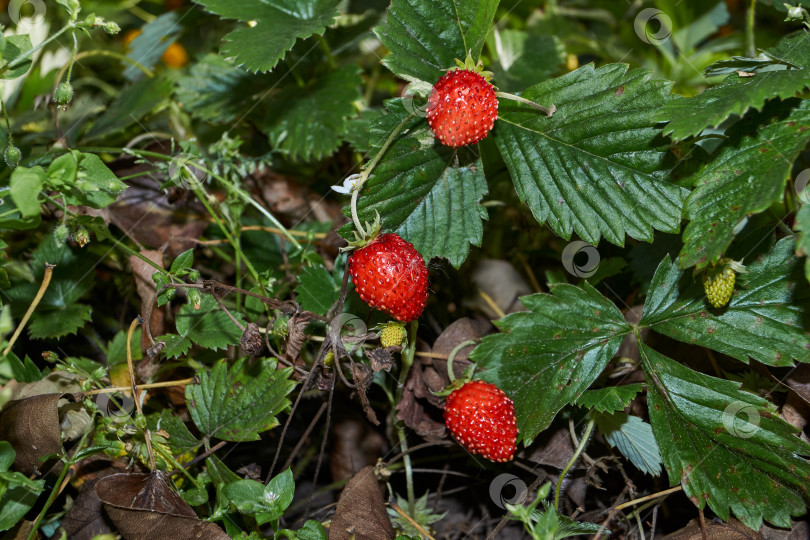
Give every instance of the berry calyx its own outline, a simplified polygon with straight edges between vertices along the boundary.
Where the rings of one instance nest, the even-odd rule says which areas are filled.
[[[19,164],[21,160],[22,156],[20,149],[15,146],[10,142],[6,147],[4,151],[4,158],[5,162],[10,169],[15,169]]]
[[[433,132],[442,144],[452,147],[459,147],[476,143],[485,138],[493,127],[498,115],[498,101],[494,87],[489,81],[491,74],[483,71],[481,61],[474,65],[469,55],[465,63],[459,62],[460,67],[450,70],[438,80],[429,96],[426,111],[426,117]]]
[[[401,346],[405,340],[407,333],[403,325],[398,323],[389,323],[383,327],[379,334],[382,347],[386,348],[394,346]]]
[[[423,258],[414,247],[396,234],[390,233],[379,235],[364,247],[353,252],[348,259],[348,268],[357,291],[363,301],[373,308],[383,311],[399,321],[408,322],[417,319],[425,308],[428,294],[428,270]]]
[[[68,105],[71,101],[73,96],[73,88],[71,84],[67,81],[62,81],[57,87],[54,93],[54,100],[58,106],[64,107]]]
[[[509,461],[513,458],[516,448],[517,429],[513,402],[504,392],[495,385],[478,380],[468,382],[448,396],[445,404],[444,417],[446,425],[452,434],[466,450],[492,461],[499,462]]]

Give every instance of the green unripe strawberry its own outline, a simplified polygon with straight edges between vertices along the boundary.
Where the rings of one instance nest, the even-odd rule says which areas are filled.
[[[15,169],[21,161],[22,155],[20,149],[13,145],[14,144],[9,143],[6,147],[4,151],[4,159],[7,165],[11,169]]]
[[[380,333],[380,341],[382,346],[386,348],[389,347],[402,345],[406,337],[406,330],[401,324],[391,323],[383,328]]]
[[[66,81],[62,81],[57,87],[54,93],[54,99],[57,104],[62,107],[67,106],[71,102],[73,95],[73,88],[71,84]]]
[[[60,223],[54,230],[53,233],[56,240],[58,244],[64,243],[67,239],[70,233],[69,228],[64,223]]]
[[[88,230],[83,226],[79,226],[74,234],[74,241],[82,248],[90,242],[90,235]]]
[[[721,308],[727,305],[733,294],[736,277],[735,271],[730,266],[724,265],[720,265],[704,272],[703,277],[703,286],[709,302],[714,308]]]

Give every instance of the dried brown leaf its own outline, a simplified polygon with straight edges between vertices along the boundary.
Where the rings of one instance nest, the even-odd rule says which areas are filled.
[[[386,509],[381,488],[371,465],[363,469],[350,480],[339,499],[337,509],[329,530],[329,540],[391,540],[395,539],[395,533]]]
[[[63,452],[57,403],[63,394],[53,393],[35,396],[9,402],[0,412],[0,440],[8,441],[16,451],[15,468],[26,475],[39,474],[46,470],[40,458],[52,454],[57,454]]]
[[[709,540],[763,540],[762,534],[746,527],[736,519],[732,518],[728,522],[716,521],[707,521],[705,525],[706,538]],[[703,540],[704,536],[698,519],[693,519],[682,529],[666,536],[663,540]]]

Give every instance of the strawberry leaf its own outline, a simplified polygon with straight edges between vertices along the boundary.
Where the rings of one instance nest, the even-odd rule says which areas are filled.
[[[627,65],[611,64],[596,69],[591,65],[532,87],[521,96],[546,107],[556,106],[557,112],[550,118],[521,104],[501,99],[498,119],[493,135],[512,177],[520,200],[526,203],[539,223],[545,223],[559,235],[567,239],[574,233],[587,242],[595,245],[602,235],[613,244],[624,245],[625,235],[652,242],[654,229],[670,232],[678,231],[686,190],[668,182],[667,146],[663,143],[660,129],[653,126],[653,113],[670,99],[668,95],[671,82],[649,80],[651,73],[642,69],[627,71]]]
[[[694,278],[691,272],[680,271],[667,255],[661,263],[651,283],[641,323],[658,332],[687,343],[708,347],[745,362],[750,358],[771,366],[793,366],[792,359],[804,362],[810,361],[810,336],[804,328],[804,322],[810,314],[810,287],[802,278],[799,262],[794,255],[794,241],[787,237],[776,244],[768,255],[750,264],[747,273],[738,275],[736,290],[728,305],[721,309],[711,308],[707,301],[699,278]]]
[[[246,359],[241,358],[229,369],[225,360],[216,363],[210,373],[204,371],[200,374],[201,384],[186,386],[186,398],[193,421],[204,436],[231,441],[250,441],[259,439],[258,434],[279,425],[276,415],[289,407],[290,403],[286,397],[296,385],[289,379],[293,368],[277,369],[276,361],[268,358],[254,359],[252,365],[246,364]]]
[[[720,258],[738,231],[742,229],[750,215],[763,211],[782,198],[786,181],[790,173],[792,162],[810,140],[810,101],[791,102],[772,102],[761,114],[751,115],[731,128],[728,139],[714,158],[696,174],[696,188],[685,201],[684,214],[690,221],[683,233],[684,246],[679,256],[680,268],[695,266],[702,268]],[[765,119],[769,122],[765,127],[759,126]]]
[[[630,329],[620,311],[586,281],[581,288],[566,284],[557,285],[550,294],[536,294],[520,298],[522,302],[529,310],[508,315],[496,323],[502,333],[485,337],[480,345],[472,352],[471,357],[483,370],[481,378],[499,386],[515,403],[519,439],[529,445],[540,431],[548,427],[560,409],[567,404],[574,403],[599,375],[618,349],[624,337]]]
[[[273,146],[278,150],[284,151],[294,160],[320,159],[333,153],[341,143],[343,134],[346,130],[348,119],[355,115],[354,102],[361,99],[360,88],[362,82],[357,65],[350,65],[339,69],[313,82],[306,87],[290,86],[281,91],[269,105],[265,121],[261,127],[268,135]]]
[[[203,295],[199,311],[187,303],[180,308],[176,318],[176,329],[180,337],[189,339],[199,346],[216,350],[240,343],[242,332],[224,311],[220,310],[214,298],[210,295]],[[167,342],[167,348],[172,349],[172,356],[178,356],[182,354],[188,349],[188,345],[181,341],[172,340],[172,342]],[[244,319],[241,313],[232,311],[231,313],[240,323],[244,324]]]
[[[642,389],[643,384],[637,383],[627,385],[585,390],[576,401],[576,404],[582,407],[605,413],[611,413],[616,411],[620,411],[627,407],[630,403]]]
[[[613,414],[595,413],[594,417],[601,433],[609,445],[615,448],[640,470],[653,476],[659,476],[661,471],[661,457],[659,448],[650,425],[638,417],[621,412],[617,412]]]
[[[651,422],[671,484],[681,483],[685,493],[695,505],[702,509],[707,504],[723,521],[728,521],[730,511],[748,527],[758,531],[763,519],[779,527],[791,527],[790,517],[804,513],[806,500],[810,499],[810,464],[799,456],[810,456],[810,446],[796,436],[798,430],[780,418],[776,408],[760,397],[740,390],[739,384],[698,373],[640,343],[642,364],[647,376],[649,411]]]
[[[373,221],[377,211],[381,216],[384,230],[395,232],[413,245],[426,260],[436,257],[446,257],[454,267],[459,267],[469,253],[469,243],[480,247],[483,235],[482,220],[487,218],[486,211],[479,203],[488,190],[481,161],[467,150],[456,150],[434,143],[433,135],[424,119],[415,116],[404,127],[408,131],[393,144],[362,189],[358,202],[358,213],[361,221]],[[387,138],[394,128],[410,116],[405,105],[411,101],[398,99],[386,103],[392,114],[385,115],[371,126],[372,140],[378,145]],[[347,239],[350,235],[353,226],[350,222],[338,232]],[[343,213],[350,215],[348,208]]]
[[[298,284],[295,289],[296,299],[304,309],[324,316],[339,297],[340,285],[333,276],[321,265],[305,267],[298,276]]]
[[[493,73],[499,90],[513,92],[541,82],[556,73],[565,60],[565,48],[556,36],[541,35],[520,30],[507,29],[500,31],[495,27],[487,38],[488,49],[492,52],[496,60],[489,68]]]
[[[779,97],[783,99],[792,97],[810,85],[810,75],[807,70],[810,66],[810,35],[806,31],[784,38],[782,46],[776,51],[789,50],[791,59],[796,60],[802,69],[794,69],[784,65],[779,66],[781,70],[756,71],[754,76],[740,76],[736,73],[730,76],[720,85],[706,90],[693,98],[672,100],[655,114],[656,121],[668,121],[664,133],[678,140],[696,135],[708,127],[718,126],[732,115],[743,116],[750,109],[761,110],[767,100]]]
[[[241,26],[225,36],[221,54],[227,57],[233,57],[238,65],[251,72],[266,71],[273,69],[286,52],[292,48],[298,39],[304,39],[314,34],[323,34],[327,26],[331,25],[338,14],[337,8],[338,0],[311,0],[307,2],[299,2],[291,0],[244,0],[236,3],[231,0],[194,0],[209,12],[216,14],[225,19],[235,19],[242,22],[255,21],[256,25],[249,27]]]
[[[77,304],[69,304],[54,310],[35,312],[32,316],[28,329],[30,337],[36,339],[46,339],[57,338],[76,333],[87,322],[91,320],[92,307],[88,305],[76,303]]]
[[[804,203],[797,213],[795,219],[794,229],[799,232],[796,247],[796,256],[805,256],[805,277],[810,282],[810,204]],[[809,195],[810,191],[806,191]]]
[[[455,59],[464,60],[469,51],[474,59],[478,59],[498,5],[499,0],[455,0],[451,2],[437,2],[433,0],[393,0],[388,10],[386,22],[373,30],[391,53],[383,59],[383,64],[395,74],[407,80],[420,80],[433,84],[443,75],[443,70],[456,66]]]

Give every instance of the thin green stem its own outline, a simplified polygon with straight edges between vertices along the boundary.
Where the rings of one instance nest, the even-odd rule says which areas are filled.
[[[5,120],[6,125],[8,134],[8,144],[13,146],[13,136],[12,131],[10,126],[10,122],[4,101],[0,95],[0,108],[2,109],[2,113]]]
[[[463,342],[458,345],[453,349],[448,357],[447,362],[447,371],[450,383],[454,382],[456,380],[453,367],[454,361],[456,356],[460,350],[468,346],[476,344],[479,341],[475,339],[471,339]]]
[[[392,405],[399,403],[403,397],[405,386],[409,372],[414,360],[418,325],[418,320],[411,321],[411,329],[408,346],[403,352],[401,359],[401,367],[395,400]],[[403,463],[405,468],[407,496],[408,496],[409,513],[412,513],[415,506],[415,498],[413,480],[413,470],[410,456],[407,452],[407,440],[403,424],[399,421],[397,424],[397,432],[403,456]]]
[[[749,57],[756,57],[755,36],[754,30],[755,16],[756,0],[750,0],[749,6],[747,11],[746,30],[746,50]]]
[[[48,38],[24,53],[8,64],[0,68],[0,75],[11,69],[13,69],[21,64],[25,60],[56,39],[67,31],[75,28],[75,24],[70,23]]]
[[[574,453],[560,475],[556,484],[554,504],[555,510],[559,510],[559,500],[562,483],[568,472],[575,463],[587,445],[595,425],[595,419],[591,418],[589,421],[585,431]]]

